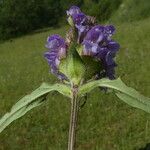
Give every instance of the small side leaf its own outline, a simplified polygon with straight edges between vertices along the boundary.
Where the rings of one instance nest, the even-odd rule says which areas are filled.
[[[26,96],[21,99],[11,108],[10,112],[6,113],[0,120],[0,132],[1,132],[12,122],[21,117],[29,111],[35,107],[39,106],[39,105],[43,104],[43,101],[44,103],[49,92],[53,91],[57,91],[62,94],[68,97],[72,96],[71,95],[70,92],[70,88],[67,86],[62,84],[58,84],[50,85],[46,83],[43,83],[41,86],[30,94]]]
[[[120,78],[119,78],[115,80],[103,79],[94,81],[84,84],[86,85],[81,86],[79,90],[79,94],[80,96],[85,94],[86,93],[90,92],[92,90],[97,87],[105,87],[110,88],[114,90],[116,95],[122,100],[126,103],[133,107],[135,107],[143,110],[149,113],[150,113],[150,98],[146,97],[139,93],[134,89],[125,85]]]

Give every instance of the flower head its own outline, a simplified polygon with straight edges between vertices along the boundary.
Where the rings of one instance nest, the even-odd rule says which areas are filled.
[[[67,35],[65,41],[60,35],[52,35],[47,38],[46,48],[48,48],[48,52],[44,55],[50,66],[52,73],[56,75],[59,79],[66,80],[73,82],[79,83],[84,75],[85,69],[89,75],[87,78],[85,75],[84,79],[87,80],[91,79],[94,76],[98,79],[105,77],[107,77],[110,79],[115,79],[115,68],[117,65],[114,59],[118,50],[119,50],[120,46],[117,42],[112,39],[112,36],[115,32],[115,27],[112,25],[105,25],[107,26],[99,25],[95,25],[95,18],[90,16],[85,15],[80,9],[78,6],[73,6],[67,11],[68,21],[71,26],[71,28]]]

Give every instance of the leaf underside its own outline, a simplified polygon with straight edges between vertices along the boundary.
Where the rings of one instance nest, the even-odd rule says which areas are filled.
[[[62,84],[58,84],[50,85],[46,83],[43,83],[42,85],[30,94],[26,96],[21,99],[11,108],[10,112],[6,113],[0,120],[0,132],[1,132],[12,122],[26,114],[27,112],[36,107],[44,103],[46,99],[46,97],[49,93],[49,92],[53,91],[57,91],[62,94],[68,97],[70,97],[71,96],[70,89],[68,86]]]
[[[119,78],[115,80],[103,79],[94,81],[84,84],[86,85],[81,86],[79,90],[79,94],[80,96],[84,95],[84,94],[89,92],[95,88],[98,87],[106,87],[114,90],[114,91],[118,98],[119,98],[126,103],[133,107],[135,107],[143,110],[149,113],[150,113],[150,98],[144,96],[138,92],[134,89],[125,85],[120,78]]]

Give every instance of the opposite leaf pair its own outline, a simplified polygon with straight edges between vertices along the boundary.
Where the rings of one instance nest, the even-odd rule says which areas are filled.
[[[42,104],[46,101],[46,98],[50,91],[57,91],[65,96],[69,97],[70,99],[72,96],[72,91],[71,86],[62,84],[56,84],[52,85],[45,83],[44,82],[41,86],[29,95],[26,96],[19,101],[12,107],[11,111],[3,116],[0,120],[0,132],[1,132],[12,122],[17,119],[21,117],[25,114],[30,110]],[[143,110],[149,113],[150,113],[150,98],[145,97],[137,92],[137,91],[131,88],[126,86],[121,80],[120,78],[116,80],[103,79],[90,82],[78,87],[78,97],[81,97],[92,90],[97,87],[106,87],[114,90],[114,93],[122,100],[126,103],[132,106]]]

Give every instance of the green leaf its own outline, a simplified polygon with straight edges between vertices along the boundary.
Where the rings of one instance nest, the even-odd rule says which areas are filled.
[[[105,87],[110,88],[114,90],[116,95],[122,100],[126,103],[133,107],[135,107],[143,110],[149,113],[150,113],[150,98],[146,97],[139,93],[134,89],[125,85],[120,78],[119,78],[115,80],[103,79],[94,81],[87,83],[80,87],[79,92],[79,94],[80,96],[85,94],[86,93],[90,92],[92,90],[97,87]]]
[[[69,87],[65,85],[61,84],[58,84],[50,85],[46,83],[43,83],[41,86],[30,94],[26,96],[21,99],[11,108],[10,112],[6,113],[0,120],[0,132],[1,132],[12,122],[21,117],[25,114],[30,110],[42,104],[45,102],[47,94],[52,91],[57,91],[62,94],[68,97],[72,96],[71,95],[71,91]]]

